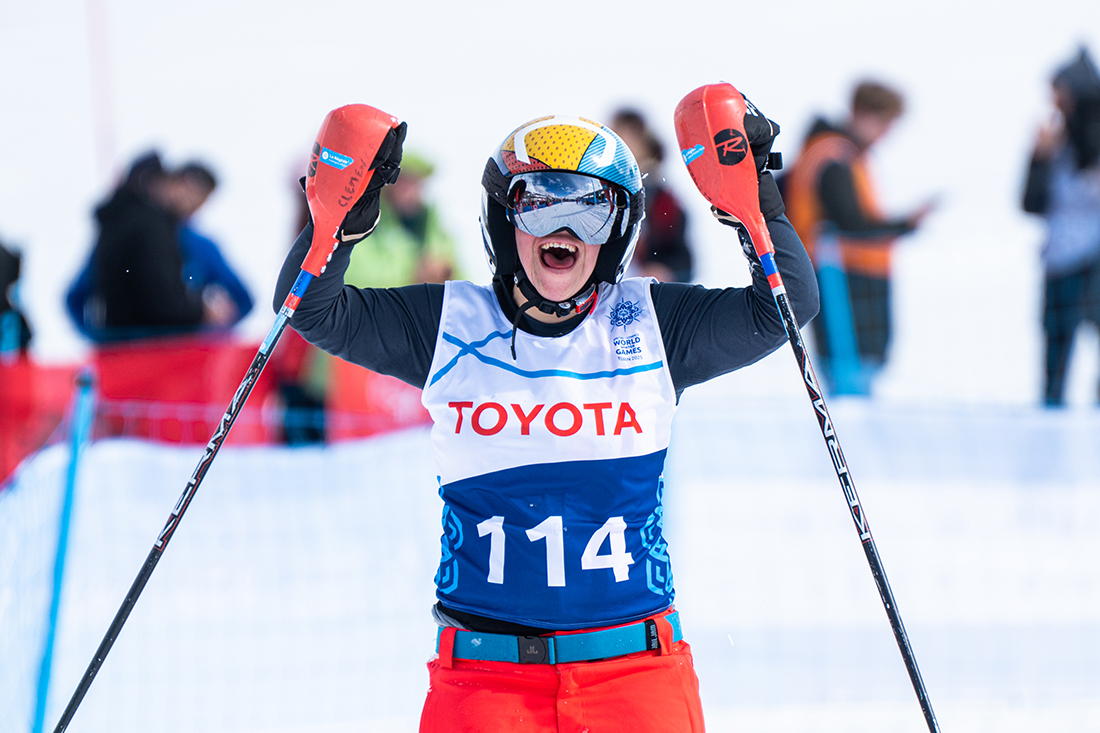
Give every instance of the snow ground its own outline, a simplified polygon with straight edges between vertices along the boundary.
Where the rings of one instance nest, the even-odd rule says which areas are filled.
[[[415,730],[435,636],[430,616],[440,511],[425,430],[322,449],[226,448],[219,456],[69,730],[332,733]],[[1100,454],[1100,415],[1094,411],[1042,411],[1029,408],[905,409],[849,399],[832,405],[833,416],[931,699],[943,731],[1100,731]],[[678,415],[667,470],[667,525],[685,633],[694,650],[710,731],[922,731],[925,726],[807,400],[746,396],[747,379],[734,375],[688,392]],[[94,444],[84,456],[76,501],[47,724],[58,717],[201,453],[197,447],[167,447],[118,440]],[[64,473],[65,449],[57,446],[25,465],[13,490],[0,497],[0,537],[18,536],[11,516],[38,517],[47,527],[57,501],[44,498]],[[0,696],[3,729],[20,732],[32,682],[8,670]],[[0,642],[11,631],[11,588],[0,582]],[[0,543],[0,570],[35,558]],[[32,628],[7,653],[9,659],[33,658]],[[43,595],[42,577],[19,588],[24,607]],[[22,542],[38,546],[51,532],[26,530]]]

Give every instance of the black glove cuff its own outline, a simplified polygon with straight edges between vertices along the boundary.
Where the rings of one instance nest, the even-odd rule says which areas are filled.
[[[721,224],[735,229],[742,251],[750,266],[750,272],[753,277],[764,277],[764,270],[745,226],[731,214],[712,206],[710,211]]]
[[[777,184],[770,171],[764,171],[759,174],[759,197],[760,209],[766,221],[772,220],[782,215],[786,210]]]
[[[365,192],[346,215],[337,233],[338,238],[342,244],[354,244],[370,234],[377,224],[380,216],[380,199],[379,190]]]

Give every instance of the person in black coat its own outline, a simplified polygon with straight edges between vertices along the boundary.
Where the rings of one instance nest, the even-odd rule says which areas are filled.
[[[196,330],[205,325],[223,326],[232,320],[232,307],[222,298],[204,299],[203,294],[188,289],[183,282],[178,227],[182,212],[196,210],[208,194],[193,186],[187,177],[165,171],[157,153],[149,153],[136,160],[124,181],[106,202],[95,210],[99,233],[93,254],[96,296],[102,308],[102,325],[112,340],[127,339]]]
[[[1044,275],[1043,294],[1043,327],[1045,338],[1043,403],[1054,408],[1065,403],[1065,385],[1075,334],[1082,323],[1088,320],[1100,326],[1100,74],[1084,47],[1073,60],[1059,69],[1051,81],[1057,113],[1052,122],[1040,130],[1031,154],[1022,204],[1024,211],[1044,217],[1047,232],[1041,255]]]

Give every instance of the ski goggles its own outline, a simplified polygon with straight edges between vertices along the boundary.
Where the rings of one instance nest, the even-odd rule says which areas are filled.
[[[508,218],[517,228],[536,237],[546,236],[566,229],[586,244],[601,245],[620,235],[629,205],[625,192],[599,179],[586,175],[557,171],[540,171],[513,176],[508,196]]]

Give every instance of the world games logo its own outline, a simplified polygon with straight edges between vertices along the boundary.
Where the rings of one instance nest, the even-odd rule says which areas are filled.
[[[612,329],[620,327],[625,328],[641,318],[644,312],[640,302],[633,302],[623,299],[619,303],[612,306],[608,315]]]

